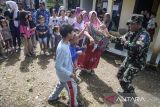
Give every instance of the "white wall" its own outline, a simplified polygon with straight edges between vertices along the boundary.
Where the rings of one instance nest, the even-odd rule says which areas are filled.
[[[156,21],[158,25],[158,28],[156,28],[156,32],[154,36],[154,40],[152,44],[153,44],[153,47],[152,48],[154,52],[159,52],[160,50],[160,4],[157,12],[157,14]]]
[[[133,13],[134,5],[135,7],[135,1],[137,0],[123,0],[122,8],[121,13],[120,19],[119,28],[127,28],[126,23],[129,19]]]

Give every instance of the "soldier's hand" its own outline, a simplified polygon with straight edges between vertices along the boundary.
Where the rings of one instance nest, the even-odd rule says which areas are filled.
[[[127,46],[129,43],[129,41],[125,41],[124,46]]]

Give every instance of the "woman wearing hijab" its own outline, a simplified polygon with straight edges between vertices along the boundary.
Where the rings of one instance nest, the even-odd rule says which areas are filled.
[[[88,23],[89,22],[89,18],[87,13],[84,9],[82,12],[83,18],[84,23]]]
[[[112,21],[109,13],[105,13],[104,15],[103,22],[106,26],[108,29],[108,31],[110,31],[112,27]]]
[[[75,11],[76,15],[76,20],[73,24],[74,29],[75,28],[79,28],[77,29],[81,30],[85,27],[84,26],[83,16],[77,7],[76,9],[76,13]]]
[[[83,69],[81,73],[83,73],[84,70],[90,72],[88,73],[94,74],[94,69],[97,68],[100,58],[100,57],[102,54],[108,41],[107,30],[105,25],[103,25],[97,17],[97,13],[95,11],[91,11],[89,14],[89,18],[88,29],[89,34],[91,35],[94,40],[94,44],[90,44],[90,43],[87,44],[87,48],[84,54],[80,56],[78,62],[78,66],[82,69]]]
[[[73,24],[73,28],[75,29],[79,29],[77,30],[82,31],[85,27],[86,26],[83,20],[83,16],[81,12],[79,7],[77,7],[76,10],[76,20]],[[81,36],[79,43],[80,48],[81,47],[84,47],[85,43],[86,37],[84,34],[83,36]]]
[[[18,50],[20,50],[21,42],[20,36],[19,25],[19,19],[20,21],[19,17],[20,19],[19,15],[18,4],[17,6],[16,2],[12,1],[6,1],[6,3],[10,9],[11,11],[10,15],[10,19],[9,26],[10,24],[11,33],[13,37],[13,44],[15,51],[16,49],[17,43],[18,41],[18,47],[19,45]]]
[[[65,13],[66,13],[66,11],[62,5],[60,8],[59,15],[60,13],[60,15],[58,19],[59,26],[62,26],[64,24],[68,24],[68,18]]]

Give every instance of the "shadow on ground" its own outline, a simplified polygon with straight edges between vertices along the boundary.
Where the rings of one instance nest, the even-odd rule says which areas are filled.
[[[29,71],[29,66],[34,62],[32,61],[36,59],[36,57],[25,57],[25,58],[22,62],[21,60],[20,67],[20,71],[23,72],[29,72],[30,70]]]
[[[56,101],[58,102],[48,102],[50,106],[51,105],[55,107],[70,107],[68,105],[60,101]]]
[[[96,75],[91,75],[86,73],[82,73],[84,74],[80,76],[81,80],[86,82],[88,85],[87,89],[91,92],[95,100],[101,104],[104,104],[104,97],[106,97],[107,94],[116,95],[118,94],[116,93],[115,93],[111,87],[110,87]],[[111,106],[112,104],[112,102],[105,102],[108,106]]]
[[[13,66],[16,62],[20,61],[20,58],[19,58],[21,54],[22,53],[19,52],[15,53],[9,56],[7,60],[4,61],[6,62],[5,66]]]
[[[113,66],[118,67],[120,66],[120,64],[116,64],[115,60],[116,61],[117,60],[123,62],[124,58],[124,57],[119,56],[115,54],[108,52],[104,52],[101,57],[102,58],[108,63],[112,64]]]
[[[47,56],[43,55],[36,55],[38,56],[26,57],[25,58],[21,63],[20,66],[20,71],[23,72],[29,72],[30,70],[29,71],[29,67],[33,62],[33,60],[37,60],[38,58],[38,62],[37,63],[41,68],[41,69],[45,70],[43,69],[47,69],[47,65],[49,64],[49,60],[52,59],[52,55]]]
[[[49,65],[49,60],[54,58],[52,57],[54,56],[50,55],[46,57],[45,55],[37,55],[36,58],[37,56],[38,60],[37,64],[42,67],[40,68],[44,70],[45,68],[46,70],[48,63]]]
[[[146,69],[146,70],[139,72],[133,83],[133,84],[139,88],[140,89],[147,92],[148,93],[152,94],[152,95],[157,97],[160,98],[160,94],[159,96],[160,90],[160,85],[159,80],[160,82],[160,78],[159,75],[160,77],[160,72],[151,70],[152,69]]]

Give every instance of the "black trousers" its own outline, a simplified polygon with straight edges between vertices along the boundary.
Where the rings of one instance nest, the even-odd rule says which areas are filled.
[[[14,28],[11,33],[12,33],[13,41],[13,46],[16,47],[17,46],[17,42],[19,47],[21,46],[21,41],[19,28],[18,28],[14,26],[13,28]]]

